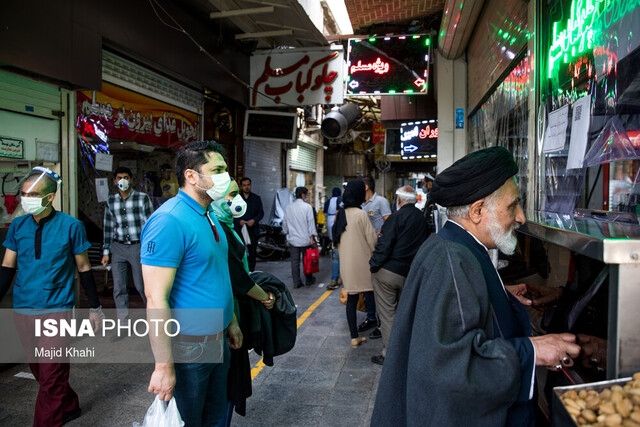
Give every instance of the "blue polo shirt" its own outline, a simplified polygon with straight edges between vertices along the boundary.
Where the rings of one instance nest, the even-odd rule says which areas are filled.
[[[180,189],[177,196],[167,201],[149,217],[143,228],[141,238],[141,263],[145,265],[176,268],[176,273],[168,304],[174,311],[174,316],[180,323],[181,333],[191,335],[206,335],[218,333],[229,325],[233,315],[233,299],[228,262],[228,246],[225,234],[209,205],[206,209]],[[217,233],[217,242],[211,224],[215,226]]]
[[[15,218],[9,227],[4,246],[17,253],[17,274],[14,287],[13,298],[13,308],[73,308],[75,301],[74,275],[77,268],[74,257],[86,251],[91,246],[87,239],[84,225],[78,220],[64,213],[53,210],[51,214],[37,223],[30,214]]]

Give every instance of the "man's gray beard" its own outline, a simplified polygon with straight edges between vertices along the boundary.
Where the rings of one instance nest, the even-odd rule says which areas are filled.
[[[489,232],[491,237],[494,241],[495,245],[499,251],[506,255],[512,255],[515,251],[517,244],[517,237],[512,232],[520,227],[518,223],[511,227],[506,232],[498,222],[496,217],[493,213],[490,221],[487,226]]]

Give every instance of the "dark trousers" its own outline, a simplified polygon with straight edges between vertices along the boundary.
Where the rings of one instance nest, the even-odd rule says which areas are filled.
[[[358,338],[357,321],[357,305],[359,300],[360,294],[348,294],[346,306],[346,315],[351,337],[352,338]]]
[[[257,246],[258,236],[251,232],[249,233],[251,241],[249,245],[246,245],[247,252],[248,264],[250,272],[252,272],[255,270],[257,251]]]
[[[291,264],[291,271],[292,279],[294,284],[294,288],[303,286],[301,279],[300,272],[300,265],[302,256],[304,256],[304,252],[311,246],[300,247],[290,246]],[[305,284],[310,282],[312,278],[312,274],[306,274],[305,277]]]
[[[66,349],[69,344],[69,338],[57,336],[51,337],[43,336],[35,337],[35,320],[39,319],[42,323],[47,319],[53,319],[59,322],[63,319],[68,321],[71,317],[71,310],[34,315],[30,315],[14,312],[14,322],[19,333],[22,345],[29,361],[30,369],[39,385],[34,414],[34,427],[60,426],[65,415],[76,411],[80,408],[78,397],[69,384],[69,377],[70,367],[69,360],[66,356]],[[35,357],[35,348],[62,348],[61,356],[50,359],[46,357]],[[37,363],[41,361],[54,363]]]
[[[79,403],[78,396],[69,384],[70,363],[29,363],[30,369],[39,385],[39,389],[36,401],[34,416],[34,427],[43,427],[58,426],[62,425],[62,420],[65,415],[76,411],[80,408]]]

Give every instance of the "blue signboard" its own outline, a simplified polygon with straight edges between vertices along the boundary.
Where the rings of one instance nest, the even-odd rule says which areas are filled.
[[[456,108],[456,129],[463,129],[464,127],[464,109],[462,108]]]

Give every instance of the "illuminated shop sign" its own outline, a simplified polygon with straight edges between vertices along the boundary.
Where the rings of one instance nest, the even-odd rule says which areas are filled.
[[[407,159],[436,158],[437,152],[438,126],[436,120],[425,120],[413,122],[402,123],[400,128],[401,154],[403,159]]]
[[[594,47],[602,44],[600,39],[606,30],[612,25],[639,6],[637,0],[574,0],[571,4],[568,20],[564,21],[558,21],[553,23],[551,38],[552,42],[548,54],[548,77],[551,78],[556,71],[564,64],[570,64],[577,58],[587,53],[591,53]]]
[[[343,78],[344,70],[343,46],[329,46],[331,47],[316,48],[258,51],[251,56],[250,63],[250,78],[251,82],[250,103],[251,107],[280,107],[299,106],[319,104],[342,104],[344,93]]]
[[[380,37],[373,37],[366,39],[349,39],[348,48],[347,86],[346,91],[347,95],[421,94],[428,93],[431,40],[428,35],[412,35],[410,36]]]

